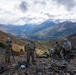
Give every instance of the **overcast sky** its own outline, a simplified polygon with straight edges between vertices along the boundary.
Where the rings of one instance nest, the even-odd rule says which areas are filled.
[[[29,23],[37,24],[41,23],[46,20],[49,19],[54,20],[52,21],[59,20],[70,20],[75,21],[76,19],[76,0],[0,0],[0,24],[10,24],[21,25]]]

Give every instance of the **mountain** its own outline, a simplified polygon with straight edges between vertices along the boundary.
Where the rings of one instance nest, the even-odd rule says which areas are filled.
[[[26,38],[27,35],[28,39],[32,33],[33,34],[36,32],[41,31],[54,25],[55,25],[55,23],[49,20],[46,20],[46,21],[38,25],[31,24],[33,25],[27,24],[19,26],[11,25],[6,25],[0,24],[0,30],[5,31],[5,32],[17,37],[22,38]]]
[[[45,21],[39,25],[38,24],[35,28],[34,26],[34,31],[33,29],[32,33],[35,33],[43,30],[55,25],[55,23],[49,20],[47,20]]]
[[[27,24],[19,26],[11,25],[6,25],[0,24],[0,30],[1,30],[14,36],[19,37],[24,37],[25,39],[27,33],[27,36],[36,25],[29,25]]]
[[[76,49],[76,33],[74,34],[73,34],[69,36],[68,35],[68,39],[72,42],[72,47],[73,45]]]
[[[0,43],[1,43],[5,44],[6,39],[9,37],[11,39],[12,43],[12,47],[14,51],[20,51],[21,49],[25,50],[24,49],[25,42],[21,40],[20,40],[17,38],[5,33],[4,32],[0,30]]]
[[[31,24],[26,24],[21,26],[9,25],[0,25],[0,29],[10,34],[19,38],[24,39],[28,38],[36,40],[54,40],[63,38],[72,34],[76,33],[76,22],[67,21],[60,23],[55,23],[50,20],[47,20],[42,23],[38,25],[32,25],[34,24],[29,25]]]
[[[34,37],[38,39],[39,40],[53,40],[63,38],[72,34],[76,33],[76,23],[74,22],[75,23],[71,22],[66,21],[66,22],[59,23],[50,27],[45,29],[41,31],[36,32],[29,37],[31,38],[32,37],[33,38]]]

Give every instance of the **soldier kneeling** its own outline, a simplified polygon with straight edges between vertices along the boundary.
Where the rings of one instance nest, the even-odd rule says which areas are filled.
[[[58,42],[57,40],[55,47],[54,45],[54,48],[53,57],[57,59],[61,58],[61,53],[62,47]]]

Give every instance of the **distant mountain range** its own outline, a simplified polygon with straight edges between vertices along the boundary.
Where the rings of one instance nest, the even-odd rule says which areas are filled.
[[[49,20],[46,20],[46,21],[38,25],[32,25],[26,24],[21,26],[9,25],[4,25],[0,24],[0,30],[6,31],[5,32],[17,37],[21,38],[22,39],[31,38],[29,39],[40,40],[54,40],[62,38],[68,36],[72,34],[75,34],[76,32],[76,22],[67,21],[60,23],[56,23]]]
[[[40,31],[35,32],[30,36],[31,38],[31,36],[39,39],[42,40],[42,39],[47,40],[47,39],[50,40],[52,39],[53,40],[62,38],[70,35],[76,33],[76,23],[70,22],[66,22],[68,21],[60,23],[59,23],[51,26],[47,28]]]

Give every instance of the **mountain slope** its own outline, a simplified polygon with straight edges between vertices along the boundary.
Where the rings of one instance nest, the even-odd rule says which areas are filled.
[[[41,31],[36,32],[30,36],[31,39],[31,36],[36,38],[40,40],[53,40],[62,38],[70,35],[76,33],[76,23],[70,22],[62,22],[64,23],[60,23],[56,25],[52,26]]]
[[[10,38],[12,42],[12,46],[14,47],[12,47],[14,51],[21,51],[19,50],[24,49],[24,46],[25,42],[21,40],[19,40],[19,39],[5,33],[0,30],[0,42],[5,44],[6,38],[10,37],[8,38]]]
[[[76,48],[76,33],[74,34],[73,34],[69,36],[68,37],[71,42],[72,42],[72,46]]]
[[[35,33],[41,31],[50,27],[56,25],[55,23],[49,20],[47,20],[45,21],[39,25],[38,25],[35,27],[34,28],[32,32],[33,33]]]
[[[4,32],[14,35],[12,36],[17,36],[18,37],[22,36],[27,37],[25,36],[31,32],[31,30],[36,26],[34,25],[29,25],[27,24],[19,26],[11,25],[6,25],[0,24],[0,30],[4,31]]]

